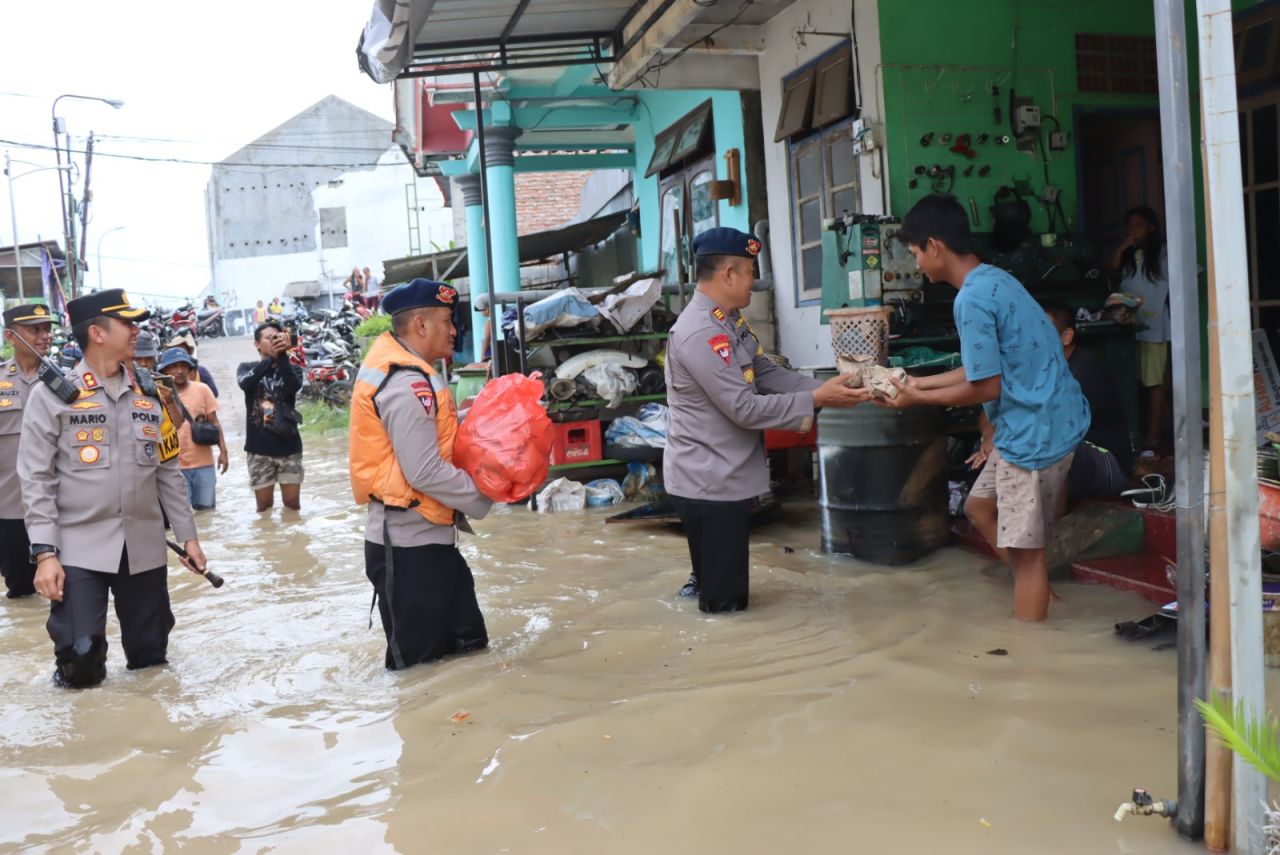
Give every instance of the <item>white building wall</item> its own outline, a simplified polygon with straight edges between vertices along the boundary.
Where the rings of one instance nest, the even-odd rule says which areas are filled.
[[[217,298],[227,308],[253,307],[259,299],[266,305],[276,296],[283,296],[286,285],[294,281],[319,280],[320,274],[317,252],[305,252],[248,258],[219,260],[214,262],[215,280],[218,284]]]
[[[410,217],[415,218],[419,228],[420,252],[433,252],[433,244],[446,248],[453,239],[452,211],[444,206],[443,194],[433,179],[417,178],[398,150],[392,149],[382,155],[377,168],[351,171],[312,191],[312,205],[316,212],[315,251],[215,260],[214,267],[219,300],[229,307],[253,307],[259,299],[265,304],[284,293],[285,286],[294,281],[318,281],[327,289],[340,294],[343,282],[354,267],[368,267],[381,280],[384,260],[408,256],[412,251],[409,228]],[[323,247],[318,222],[319,208],[346,208],[347,247]],[[406,198],[406,185],[417,183],[417,210],[410,211]]]
[[[346,207],[347,248],[321,249],[320,256],[326,270],[337,277],[339,283],[348,276],[353,266],[368,267],[379,279],[383,279],[383,261],[419,253],[428,253],[447,248],[454,238],[453,211],[444,206],[444,197],[434,179],[417,177],[399,150],[392,149],[379,158],[379,167],[371,171],[354,171],[343,175],[340,181],[316,189],[313,194],[315,208]],[[416,185],[416,209],[410,210],[406,190],[409,185]],[[410,219],[415,220],[418,231],[418,247],[411,246]]]
[[[820,325],[821,306],[797,306],[792,249],[794,232],[790,204],[791,195],[786,143],[771,142],[781,104],[783,77],[833,47],[836,41],[830,36],[805,35],[800,45],[796,31],[851,32],[849,0],[799,0],[763,26],[765,49],[759,60],[763,124],[765,136],[765,165],[775,296],[780,351],[795,366],[833,365],[835,359],[827,326]],[[877,66],[880,62],[877,0],[854,0],[854,11],[857,29],[863,117],[870,122],[880,122]],[[875,157],[861,157],[862,213],[881,213],[884,209],[880,193],[879,160]]]

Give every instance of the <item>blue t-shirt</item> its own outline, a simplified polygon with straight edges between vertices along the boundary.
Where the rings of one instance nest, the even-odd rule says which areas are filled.
[[[960,337],[962,363],[970,383],[1001,375],[1000,398],[983,405],[987,416],[995,427],[994,445],[1005,459],[1027,470],[1045,469],[1073,451],[1084,437],[1092,421],[1089,406],[1064,357],[1060,337],[1046,313],[1017,280],[1002,270],[982,263],[968,274],[954,301],[953,316]]]

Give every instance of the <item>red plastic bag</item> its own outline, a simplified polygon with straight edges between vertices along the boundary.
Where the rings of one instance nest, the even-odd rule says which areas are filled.
[[[540,402],[545,388],[537,378],[512,373],[491,381],[484,386],[458,430],[453,451],[453,464],[470,474],[480,491],[495,502],[508,503],[524,500],[545,482],[549,468],[549,458],[554,435],[551,421]]]

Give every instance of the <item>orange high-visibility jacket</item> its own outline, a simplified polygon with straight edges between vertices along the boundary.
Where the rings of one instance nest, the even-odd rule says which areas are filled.
[[[402,346],[389,331],[376,339],[361,367],[353,388],[350,421],[350,475],[354,498],[359,505],[377,500],[389,508],[412,509],[432,523],[446,525],[454,524],[454,511],[412,487],[407,481],[394,453],[390,439],[377,411],[374,398],[396,371],[409,371],[423,375],[433,396],[440,457],[451,463],[457,427],[456,409],[447,383],[428,363]]]

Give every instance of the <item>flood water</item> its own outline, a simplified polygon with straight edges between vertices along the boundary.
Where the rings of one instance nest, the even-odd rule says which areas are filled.
[[[1109,589],[1066,583],[1046,625],[1025,625],[1011,619],[1011,589],[980,557],[948,549],[909,569],[882,569],[820,554],[814,509],[797,506],[752,539],[752,611],[710,618],[673,594],[687,575],[687,551],[679,534],[659,527],[605,526],[606,512],[539,516],[519,507],[498,509],[462,541],[492,639],[489,651],[393,674],[384,670],[382,630],[369,627],[370,588],[362,573],[362,513],[349,501],[344,436],[307,442],[303,512],[254,513],[241,446],[243,407],[229,370],[251,351],[246,339],[201,345],[220,382],[233,459],[218,487],[218,510],[197,516],[205,549],[226,584],[220,591],[181,569],[169,570],[177,623],[166,668],[127,672],[111,617],[109,677],[100,689],[73,693],[53,688],[43,600],[0,601],[0,845],[6,851],[538,853],[546,852],[1173,853],[1204,851],[1179,840],[1161,818],[1111,819],[1134,786],[1147,786],[1158,799],[1177,795],[1174,651],[1114,640],[1112,623],[1150,613],[1143,599]]]

